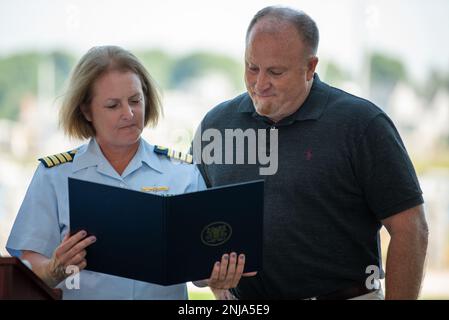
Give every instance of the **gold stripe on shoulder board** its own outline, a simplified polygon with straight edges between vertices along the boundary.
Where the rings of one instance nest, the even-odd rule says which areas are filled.
[[[46,165],[46,167],[50,167],[54,165],[50,159],[46,157],[40,159],[42,162],[42,160],[46,163],[43,165]]]

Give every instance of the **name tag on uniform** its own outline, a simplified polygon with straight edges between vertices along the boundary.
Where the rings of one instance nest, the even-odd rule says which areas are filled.
[[[145,186],[141,188],[141,191],[146,192],[157,192],[168,191],[169,189],[169,187],[167,186],[153,186],[145,187]]]

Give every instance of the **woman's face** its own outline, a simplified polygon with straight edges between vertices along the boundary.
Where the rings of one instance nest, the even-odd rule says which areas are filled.
[[[93,96],[90,106],[84,108],[83,112],[87,120],[90,121],[95,129],[96,135],[95,137],[100,146],[112,148],[128,147],[138,142],[143,129],[144,123],[145,103],[141,81],[137,75],[130,71],[109,71],[101,76],[94,82],[92,90]]]

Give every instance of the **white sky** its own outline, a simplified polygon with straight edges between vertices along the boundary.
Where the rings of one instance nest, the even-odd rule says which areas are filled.
[[[0,0],[0,55],[6,55],[16,51],[30,49],[49,50],[59,48],[73,50],[80,55],[96,44],[117,44],[129,49],[161,47],[171,53],[184,53],[199,49],[206,49],[231,55],[241,60],[244,48],[244,34],[251,17],[265,5],[281,4],[304,10],[314,18],[318,25],[321,35],[319,54],[321,58],[335,60],[350,71],[358,70],[362,52],[370,48],[377,48],[402,58],[415,78],[421,78],[432,67],[438,67],[449,73],[449,18],[449,0],[338,0],[304,0],[300,1],[286,0],[281,1],[247,0],[236,1],[194,0],[185,1],[167,0],[156,1],[132,0],[123,1],[103,0],[76,0],[68,1],[46,0]]]

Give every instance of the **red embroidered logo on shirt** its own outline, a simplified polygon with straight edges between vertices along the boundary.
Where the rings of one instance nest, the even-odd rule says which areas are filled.
[[[313,155],[312,151],[311,149],[307,149],[304,154],[305,154],[306,160],[308,161],[312,159]]]

